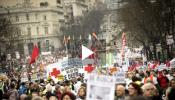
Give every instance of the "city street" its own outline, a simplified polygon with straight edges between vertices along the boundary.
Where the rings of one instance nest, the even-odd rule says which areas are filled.
[[[174,100],[175,88],[175,0],[0,0],[0,100]]]

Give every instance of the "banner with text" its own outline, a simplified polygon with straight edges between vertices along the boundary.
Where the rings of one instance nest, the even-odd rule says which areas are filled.
[[[115,78],[111,76],[100,75],[94,74],[89,74],[87,80],[87,96],[86,100],[114,100],[114,96],[115,84]]]

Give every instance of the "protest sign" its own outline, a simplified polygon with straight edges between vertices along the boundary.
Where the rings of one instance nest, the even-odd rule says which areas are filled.
[[[118,84],[122,84],[125,83],[125,72],[124,71],[120,71],[118,72],[114,75],[116,82],[114,83]]]
[[[162,64],[160,65],[153,70],[156,70],[161,71],[165,69],[168,70],[168,69],[165,64]]]
[[[89,74],[87,80],[87,95],[86,100],[114,100],[114,96],[115,84],[115,78],[111,76],[100,75],[94,74]]]
[[[65,75],[66,79],[71,79],[75,77],[78,77],[79,75],[79,69],[82,69],[83,68],[81,59],[73,58],[71,59],[69,59],[61,62],[61,72]]]
[[[31,81],[34,82],[38,80],[38,78],[37,73],[33,73],[32,75],[31,73]]]
[[[175,66],[175,58],[173,58],[170,62],[170,66],[173,67]]]
[[[86,62],[82,62],[82,60],[78,58],[74,58],[70,59],[67,59],[59,60],[59,62],[51,64],[47,66],[46,67],[47,77],[49,77],[49,76],[54,80],[56,81],[54,82],[58,81],[59,77],[59,75],[63,75],[64,76],[64,79],[71,79],[79,76],[83,74],[84,74],[83,67],[83,63],[84,63]],[[62,80],[63,78],[63,77],[61,78]]]
[[[136,70],[144,71],[148,69],[148,66],[144,65],[136,68],[138,69]]]
[[[28,78],[28,73],[27,72],[23,72],[21,75],[21,82],[25,82],[29,81]]]

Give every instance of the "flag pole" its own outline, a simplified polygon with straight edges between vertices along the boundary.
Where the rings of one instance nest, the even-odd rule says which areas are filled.
[[[125,51],[126,41],[126,37],[124,31],[122,34],[122,45],[121,58],[122,58],[121,63],[123,66],[123,62],[125,59]]]
[[[66,40],[65,46],[66,48],[66,55],[68,55],[68,51],[67,42],[67,38]]]
[[[73,43],[73,47],[72,54],[73,52],[72,56],[74,59],[75,51],[75,44],[74,35],[74,33],[72,37]]]

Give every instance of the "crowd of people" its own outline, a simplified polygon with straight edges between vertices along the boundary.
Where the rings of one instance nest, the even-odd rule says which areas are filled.
[[[79,77],[68,80],[60,81],[56,83],[51,79],[45,80],[41,79],[34,82],[27,81],[25,82],[21,82],[20,78],[18,79],[8,78],[1,77],[0,82],[0,99],[3,100],[56,100],[86,100],[87,84],[83,77]],[[116,84],[115,89],[115,99],[113,100],[142,100],[140,99],[147,100],[175,100],[174,96],[175,92],[175,69],[170,69],[172,70],[153,71],[155,70],[146,71],[142,71],[136,70],[131,72],[127,72],[126,75],[126,83],[124,84]]]
[[[60,81],[56,83],[51,79],[43,80],[45,79],[39,79],[34,82],[29,80],[30,81],[21,81],[21,79],[18,72],[17,74],[14,70],[7,73],[6,72],[6,76],[1,76],[0,74],[0,100],[86,100],[87,92],[87,84],[84,78],[84,77],[81,76],[73,78],[70,80],[66,80]],[[116,84],[114,93],[115,97],[114,100],[175,100],[175,99],[173,95],[175,95],[175,69],[173,68],[169,68],[160,71],[156,70],[157,71],[149,69],[143,70],[136,69],[131,71],[127,71],[126,74],[125,84],[121,83],[122,84]],[[46,66],[55,62],[57,62],[64,57],[65,57],[65,53],[59,52],[61,53],[56,54],[44,55],[39,58],[36,63],[31,66],[40,66],[41,63],[45,66]],[[23,58],[22,63],[19,64],[23,64],[26,62]],[[27,59],[29,58],[24,58]]]

